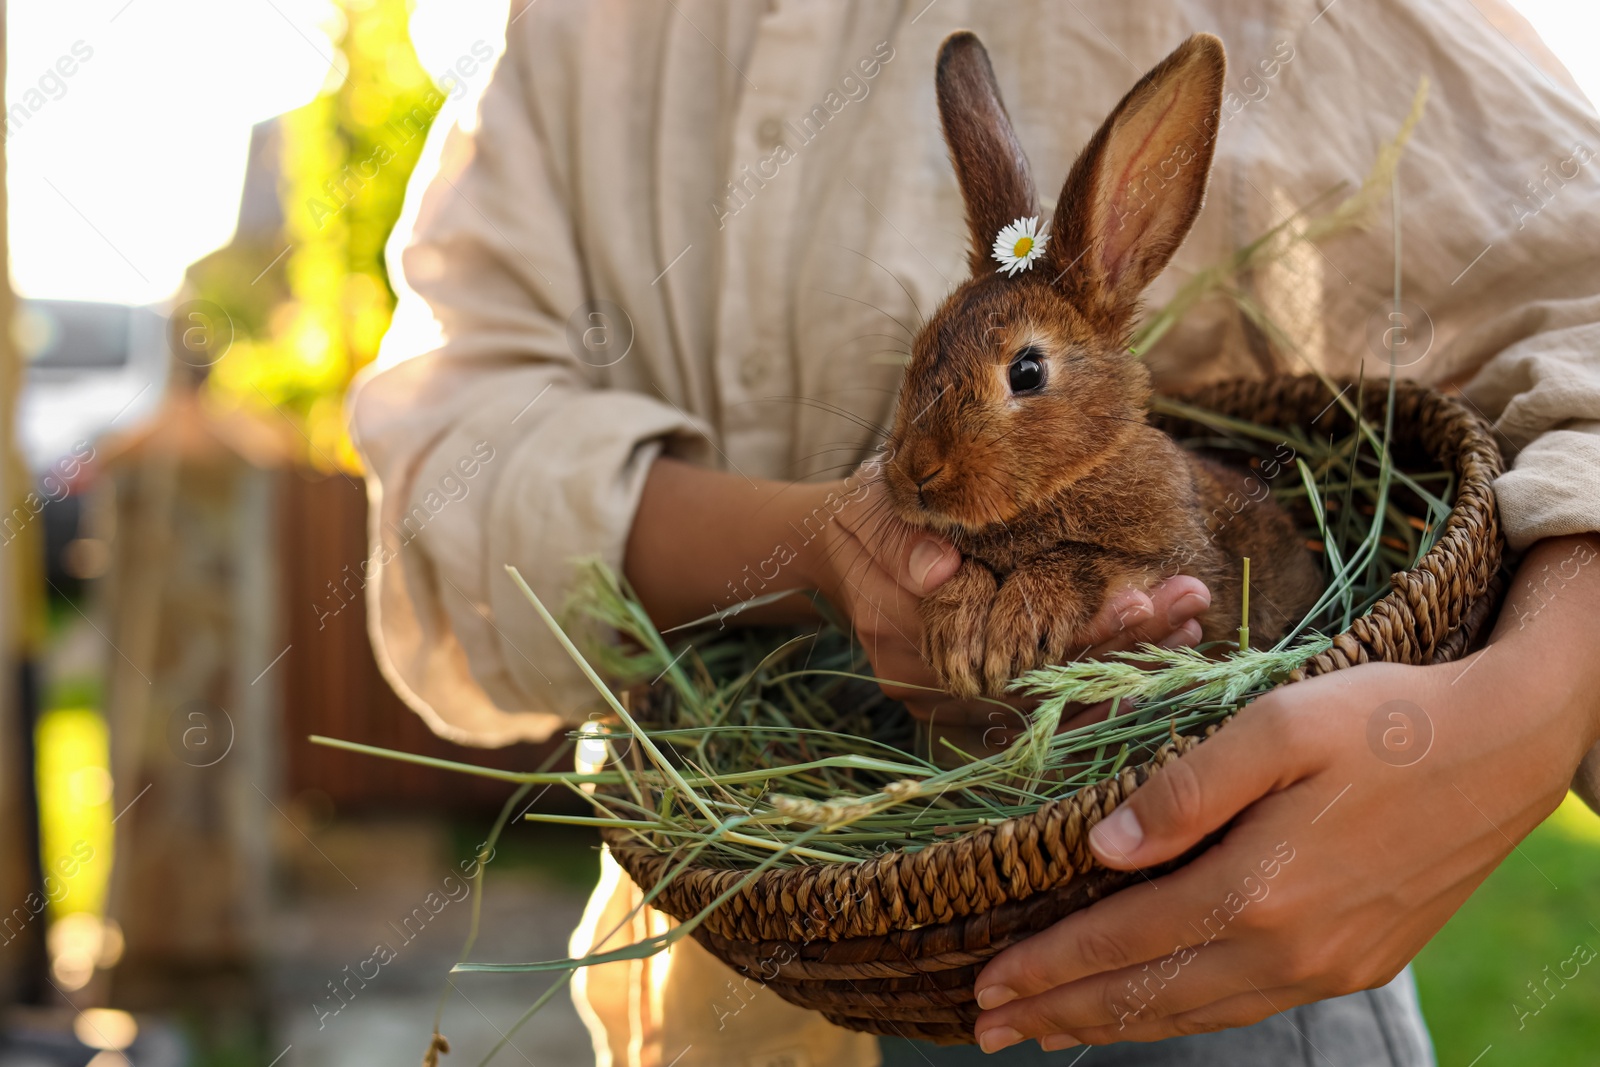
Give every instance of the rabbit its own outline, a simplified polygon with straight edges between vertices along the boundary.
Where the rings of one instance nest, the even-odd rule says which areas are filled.
[[[1110,591],[1128,583],[1144,588],[1180,572],[1203,580],[1214,596],[1201,622],[1203,640],[1234,640],[1240,621],[1241,557],[1250,556],[1253,629],[1265,643],[1276,640],[1312,606],[1322,587],[1318,566],[1289,517],[1266,494],[1238,508],[1252,476],[1185,450],[1146,420],[1152,385],[1146,367],[1127,350],[1142,292],[1167,264],[1201,209],[1214,149],[1225,69],[1223,44],[1212,34],[1195,34],[1141,79],[1114,109],[1072,165],[1033,269],[996,269],[989,248],[1003,226],[1039,214],[1031,172],[1004,108],[986,51],[976,36],[963,30],[942,43],[936,66],[937,97],[944,134],[964,199],[972,244],[969,279],[956,288],[916,334],[880,470],[890,508],[909,525],[947,535],[964,556],[957,573],[920,602],[924,652],[942,682],[955,696],[999,695],[1017,675],[1044,664],[1064,662],[1085,650],[1084,630]]]

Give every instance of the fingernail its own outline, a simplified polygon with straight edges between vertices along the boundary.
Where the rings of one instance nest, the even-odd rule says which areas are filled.
[[[1056,1034],[1040,1039],[1039,1043],[1042,1051],[1049,1052],[1059,1051],[1077,1047],[1083,1043],[1069,1035],[1063,1034]]]
[[[1182,624],[1172,633],[1157,643],[1161,647],[1166,648],[1191,647],[1199,643],[1203,635],[1203,628],[1197,619],[1190,619]]]
[[[992,1053],[1016,1044],[1022,1040],[1022,1035],[1016,1030],[1006,1026],[1002,1026],[987,1030],[978,1035],[978,1042],[983,1052]]]
[[[1123,859],[1133,854],[1143,842],[1143,831],[1138,819],[1131,809],[1123,806],[1096,825],[1090,832],[1091,844],[1095,851],[1108,858]]]
[[[926,590],[926,580],[929,573],[944,558],[945,550],[941,543],[931,539],[924,539],[913,548],[908,565],[910,575],[920,588]]]
[[[977,991],[976,1000],[981,1009],[987,1010],[999,1007],[1017,998],[1017,993],[1012,989],[1003,985],[991,985]]]
[[[1168,618],[1169,625],[1176,628],[1208,609],[1210,602],[1210,596],[1192,592],[1179,598],[1169,609]]]
[[[1112,599],[1110,607],[1121,626],[1128,627],[1144,621],[1154,615],[1153,603],[1147,595],[1137,590],[1130,589],[1122,592]]]

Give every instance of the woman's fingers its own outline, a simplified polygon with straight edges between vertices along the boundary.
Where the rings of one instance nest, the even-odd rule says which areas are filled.
[[[1128,650],[1145,643],[1166,645],[1198,643],[1199,625],[1188,626],[1210,606],[1210,592],[1201,580],[1185,575],[1178,575],[1146,590],[1129,586],[1112,592],[1087,629],[1085,637],[1090,646],[1081,658],[1100,658],[1112,652]]]
[[[1086,1044],[1137,1039],[1136,1035],[1159,1027],[1164,1022],[1238,996],[1241,990],[1228,986],[1249,952],[1227,942],[1206,943],[1199,933],[1190,933],[1186,940],[1171,945],[1159,955],[1140,964],[1051,988],[1040,994],[1011,1002],[979,1018],[977,1035],[986,1052],[1038,1035],[1069,1034]]]

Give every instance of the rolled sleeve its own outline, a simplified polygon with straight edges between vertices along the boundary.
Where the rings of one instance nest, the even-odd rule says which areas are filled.
[[[1511,547],[1520,550],[1543,538],[1600,531],[1600,299],[1565,302],[1556,309],[1541,307],[1521,317],[1535,321],[1540,328],[1505,348],[1485,365],[1464,390],[1466,397],[1492,416],[1502,444],[1511,457],[1510,467],[1494,484],[1504,532]],[[1574,318],[1581,320],[1575,326],[1561,323]]]
[[[584,265],[574,245],[563,178],[547,143],[555,117],[541,112],[512,44],[486,90],[477,121],[434,132],[390,248],[399,304],[377,364],[359,380],[348,401],[352,432],[367,465],[372,553],[365,576],[371,638],[386,678],[436,732],[459,743],[490,746],[543,738],[580,716],[597,696],[503,571],[513,564],[554,611],[567,599],[573,557],[595,554],[620,569],[626,537],[650,463],[664,446],[694,459],[708,431],[691,415],[642,391],[607,388],[602,371],[573,355],[566,320],[587,298]]]

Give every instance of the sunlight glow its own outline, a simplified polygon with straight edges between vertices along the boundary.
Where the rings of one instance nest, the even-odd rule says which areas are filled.
[[[1600,54],[1596,48],[1600,41],[1600,5],[1569,0],[1514,0],[1512,5],[1533,27],[1548,48],[1564,65],[1593,105],[1600,101]]]
[[[6,98],[12,113],[6,141],[12,280],[22,296],[141,303],[163,300],[179,288],[186,265],[229,241],[236,222],[252,125],[308,102],[326,84],[341,77],[332,66],[342,15],[332,0],[78,0],[72,3],[8,4]],[[481,38],[499,50],[508,0],[420,0],[413,17],[419,57],[436,77]]]

